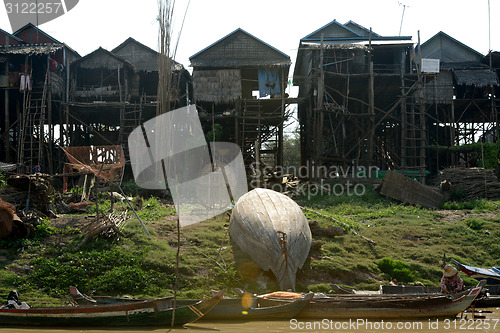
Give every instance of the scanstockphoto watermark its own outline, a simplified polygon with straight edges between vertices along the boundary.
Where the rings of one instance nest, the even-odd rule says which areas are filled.
[[[454,331],[459,331],[468,332],[473,331],[496,330],[499,325],[500,320],[496,318],[492,319],[482,319],[449,318],[445,319],[431,319],[419,321],[389,321],[379,320],[375,321],[367,319],[352,319],[341,321],[336,321],[329,319],[325,319],[313,321],[300,321],[296,319],[291,319],[289,323],[291,330],[302,331],[341,331],[352,332],[360,330],[364,332],[369,331],[396,331],[394,332],[407,331],[414,332],[423,331],[427,332],[434,331],[439,332]]]
[[[353,160],[352,164],[344,166],[337,165],[331,166],[315,166],[313,162],[299,167],[292,166],[271,168],[266,166],[261,168],[255,163],[252,164],[253,176],[251,183],[251,187],[256,187],[262,185],[278,192],[290,192],[287,182],[277,183],[275,182],[266,184],[263,180],[269,175],[273,175],[275,179],[281,179],[289,175],[293,175],[301,179],[315,180],[311,182],[307,182],[295,187],[291,190],[294,194],[311,197],[318,195],[330,195],[341,196],[345,195],[352,196],[362,196],[367,192],[366,182],[359,182],[363,180],[378,178],[379,166],[363,166],[357,165]]]
[[[371,321],[367,319],[351,319],[343,321],[336,321],[328,319],[324,319],[316,321],[300,321],[296,319],[290,319],[290,329],[300,331],[317,331],[321,330],[342,331],[352,332],[357,330],[370,331],[387,331],[391,330],[398,331],[409,331],[413,332],[420,331],[427,327],[422,321],[399,321],[395,322],[391,321]]]

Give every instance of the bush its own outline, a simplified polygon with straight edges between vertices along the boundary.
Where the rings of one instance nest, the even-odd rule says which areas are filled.
[[[2,171],[0,171],[0,188],[7,185],[6,178],[7,178],[6,174]]]
[[[325,283],[319,283],[321,284],[308,285],[307,288],[308,291],[316,293],[330,293],[332,288],[331,288],[329,284]]]
[[[138,187],[135,182],[134,179],[129,179],[131,180],[124,181],[122,182],[121,187],[123,191],[126,195],[133,196],[137,195],[138,189]]]
[[[58,295],[66,295],[70,286],[74,286],[84,291],[92,290],[102,294],[110,293],[114,294],[127,293],[153,293],[172,284],[172,278],[163,273],[152,271],[143,265],[145,252],[133,253],[127,252],[117,249],[112,250],[70,253],[66,253],[56,258],[35,258],[30,263],[33,267],[27,280],[39,288],[50,290],[51,294]]]
[[[409,264],[399,260],[394,260],[389,257],[385,257],[378,262],[378,267],[382,272],[386,274],[391,278],[401,282],[411,282],[415,280],[415,272],[412,271]]]
[[[471,229],[477,231],[481,230],[483,226],[484,222],[472,218],[468,218],[470,219],[465,220],[465,224]]]

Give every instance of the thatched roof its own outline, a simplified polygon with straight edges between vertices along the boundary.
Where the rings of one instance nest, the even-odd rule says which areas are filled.
[[[497,75],[492,71],[488,69],[482,69],[480,70],[456,70],[453,72],[458,85],[471,85],[475,86],[480,87],[491,85],[497,86],[499,84]]]
[[[219,70],[198,70],[193,72],[193,87],[195,94],[195,100],[218,103],[223,102],[231,102],[241,98],[242,89],[241,82],[241,72],[237,69],[223,69]]]
[[[105,68],[110,70],[114,70],[118,68],[118,66],[122,67],[126,67],[130,69],[135,72],[135,66],[128,61],[100,47],[98,49],[91,53],[73,62],[72,66],[88,69],[96,69]]]
[[[5,46],[7,45],[0,45],[0,53],[7,54],[33,55],[45,54],[49,54],[54,53],[59,50],[65,46],[62,44],[50,44],[31,44],[11,45]]]
[[[130,37],[110,52],[116,55],[131,62],[135,66],[138,71],[158,71],[158,60],[160,53]],[[183,65],[173,60],[172,61],[172,71],[179,71],[184,69]]]

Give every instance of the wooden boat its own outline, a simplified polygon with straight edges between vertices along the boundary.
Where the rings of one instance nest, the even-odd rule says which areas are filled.
[[[492,267],[491,269],[481,268],[465,265],[451,258],[451,262],[457,266],[460,270],[469,276],[477,280],[481,280],[485,279],[487,282],[487,284],[500,284],[500,267]]]
[[[240,298],[223,298],[218,302],[216,306],[198,320],[210,320],[214,321],[221,320],[272,320],[289,319],[295,317],[312,299],[315,293],[309,293],[290,301],[275,301],[266,306],[261,304],[262,300],[252,295],[248,294]],[[71,296],[79,305],[100,304],[114,304],[126,302],[132,302],[143,301],[144,299],[121,297],[101,296],[91,297],[71,291]],[[197,302],[196,300],[178,299],[177,305],[182,306],[192,304]]]
[[[0,309],[0,325],[45,326],[76,326],[80,327],[91,326],[161,326],[170,327],[174,313],[173,298],[165,298],[108,304],[88,305],[75,307],[71,306],[63,307],[44,307],[24,309]],[[221,291],[215,296],[207,300],[192,303],[188,305],[176,306],[175,311],[174,325],[182,325],[195,321],[210,311],[223,297],[224,291]]]
[[[482,281],[477,286],[464,292],[453,295],[381,295],[383,294],[369,295],[348,294],[342,295],[329,295],[319,298],[313,298],[296,317],[298,318],[323,319],[343,319],[347,318],[372,319],[393,319],[426,318],[435,318],[454,317],[468,308],[480,292],[486,281]],[[267,295],[265,297],[272,302],[275,298],[271,296]]]
[[[110,296],[93,296],[91,297],[87,295],[83,294],[75,287],[70,287],[69,289],[71,298],[78,306],[96,305],[111,304],[133,302],[143,302],[149,299],[143,298],[134,298],[126,296],[122,297]],[[212,295],[216,297],[216,294]],[[193,301],[194,304],[197,301]]]
[[[298,298],[291,302],[276,302],[272,305],[264,306],[258,298],[252,297],[248,299],[242,298],[224,298],[208,313],[204,316],[202,320],[281,320],[294,318],[298,313],[302,311],[307,304],[312,300],[314,293],[304,294],[301,298]],[[244,306],[245,301],[249,303],[249,307]]]
[[[245,252],[264,270],[270,270],[275,274],[281,290],[295,289],[296,275],[297,269],[301,268],[306,260],[311,246],[312,236],[308,223],[300,207],[290,198],[280,193],[266,189],[257,188],[240,197],[234,208],[231,216],[229,232],[231,237],[240,248]]]

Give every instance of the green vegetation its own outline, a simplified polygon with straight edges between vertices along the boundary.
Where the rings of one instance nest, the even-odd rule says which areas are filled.
[[[470,158],[470,162],[475,163],[475,166],[479,167],[483,167],[487,169],[492,169],[497,167],[498,161],[499,143],[483,143],[479,142],[479,143],[466,144],[464,145],[449,147],[442,147],[452,152],[469,152],[473,155]]]
[[[284,136],[283,147],[283,166],[286,171],[288,169],[293,170],[293,168],[298,169],[301,163],[300,158],[300,136],[297,127],[292,134],[288,134]]]
[[[133,252],[127,252],[118,248],[106,250],[83,251],[74,253],[62,252],[57,256],[49,258],[39,257],[30,260],[29,264],[33,267],[26,279],[26,283],[30,284],[37,288],[46,290],[51,296],[63,296],[67,294],[70,286],[74,286],[85,292],[95,292],[99,294],[121,294],[126,293],[156,295],[164,288],[172,285],[172,275],[156,271],[144,259],[147,251]]]
[[[399,203],[381,196],[376,191],[369,190],[362,196],[324,196],[300,197],[296,199],[299,204],[312,210],[305,213],[309,221],[317,221],[320,226],[339,225],[344,229],[345,236],[330,238],[322,236],[312,239],[322,246],[312,249],[303,267],[297,274],[297,291],[330,292],[330,282],[356,289],[378,290],[380,284],[387,283],[394,278],[406,284],[419,282],[431,286],[438,286],[441,277],[443,255],[471,265],[485,267],[500,266],[498,259],[500,231],[500,201],[479,200],[446,202],[441,210],[430,210]],[[175,210],[171,203],[152,197],[142,200],[142,208],[138,212],[152,236],[148,236],[131,211],[122,232],[130,237],[93,239],[76,251],[84,236],[81,232],[90,220],[84,215],[71,215],[50,221],[46,220],[34,229],[31,238],[14,241],[0,241],[0,297],[5,298],[11,289],[18,289],[23,300],[33,305],[64,304],[69,286],[75,286],[85,293],[99,295],[125,295],[154,297],[172,295],[175,283],[175,267],[177,247],[177,235]],[[264,272],[230,240],[227,231],[229,223],[227,214],[181,229],[178,284],[180,297],[208,297],[210,289],[227,289],[230,296],[234,287],[244,288],[256,294],[278,290],[278,286],[272,273]],[[98,202],[99,213],[106,214],[110,208],[108,196],[103,195]],[[117,202],[113,207],[118,215],[127,209],[127,203]],[[466,283],[473,284],[473,280],[462,275]],[[96,213],[94,204],[90,212]],[[372,245],[366,238],[376,242]]]
[[[0,171],[0,188],[6,185],[7,184],[6,179],[6,174],[2,171]]]
[[[205,136],[206,141],[209,142],[218,141],[222,140],[223,136],[223,129],[222,125],[218,124],[214,124],[212,129],[210,131],[209,130]]]

